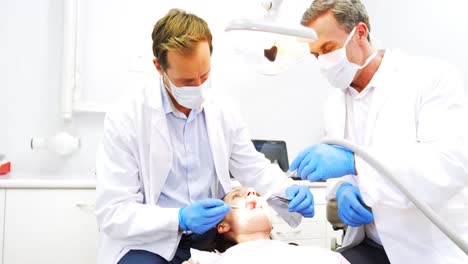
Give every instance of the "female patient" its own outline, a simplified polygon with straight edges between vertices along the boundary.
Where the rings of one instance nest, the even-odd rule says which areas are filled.
[[[339,254],[332,251],[316,247],[308,246],[293,246],[281,241],[271,240],[269,235],[272,229],[272,220],[270,206],[251,188],[240,187],[233,190],[225,196],[224,201],[234,207],[217,226],[217,230],[220,238],[218,247],[222,253],[206,252],[191,249],[192,256],[190,260],[184,263],[193,264],[238,263],[345,263],[349,263]],[[229,245],[226,251],[224,252],[226,245]]]

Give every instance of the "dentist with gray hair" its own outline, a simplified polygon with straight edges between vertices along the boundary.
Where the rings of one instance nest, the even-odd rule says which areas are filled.
[[[321,71],[330,84],[337,88],[324,104],[324,127],[326,136],[348,140],[361,147],[388,167],[403,185],[440,215],[464,240],[468,242],[468,181],[467,106],[462,79],[458,70],[445,62],[430,58],[411,56],[397,50],[375,50],[369,38],[371,27],[365,7],[359,0],[315,0],[303,15],[301,24],[317,31],[318,40],[309,44],[310,51],[317,59]],[[342,247],[338,250],[352,263],[468,263],[468,256],[417,209],[404,194],[351,151],[345,148],[324,144],[317,144],[307,148],[295,158],[290,167],[303,179],[312,181],[327,180],[328,200],[337,199],[339,218],[348,225]]]

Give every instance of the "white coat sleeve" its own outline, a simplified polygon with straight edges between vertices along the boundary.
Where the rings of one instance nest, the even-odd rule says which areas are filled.
[[[287,180],[284,172],[280,168],[277,164],[273,164],[261,153],[256,150],[251,138],[246,124],[238,114],[233,112],[231,117],[234,119],[232,123],[235,127],[232,132],[230,146],[230,153],[229,168],[234,178],[236,178],[243,186],[254,187],[256,191],[263,195],[273,189],[278,189],[277,195],[284,195],[285,188],[293,184],[293,179]],[[284,186],[282,185],[286,180]]]
[[[413,194],[424,202],[431,204],[445,201],[462,192],[468,185],[468,146],[466,141],[467,131],[466,127],[467,107],[460,74],[454,67],[444,66],[434,75],[427,78],[433,78],[431,85],[427,85],[421,89],[419,99],[415,106],[417,113],[417,141],[412,144],[394,144],[384,148],[370,147],[364,149],[387,166],[402,184],[408,188]],[[374,197],[375,202],[394,207],[410,207],[414,205],[394,186],[379,174],[365,162],[357,157],[356,166],[359,176],[359,186]]]
[[[345,183],[349,183],[355,186],[358,184],[355,181],[354,176],[350,175],[345,175],[347,176],[339,177],[341,178],[330,179],[326,181],[327,185],[326,186],[326,200],[329,201],[335,199],[336,199],[336,193],[338,189],[341,185]]]
[[[96,167],[97,171],[97,189],[96,212],[98,224],[101,232],[114,239],[132,241],[136,243],[143,243],[159,241],[163,241],[168,249],[176,248],[178,241],[178,208],[162,208],[152,204],[145,204],[143,192],[144,188],[139,175],[139,166],[137,160],[137,145],[132,141],[131,136],[134,131],[131,118],[121,113],[109,115],[105,117],[103,138],[98,150]]]

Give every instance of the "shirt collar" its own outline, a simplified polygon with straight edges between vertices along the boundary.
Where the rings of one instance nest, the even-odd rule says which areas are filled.
[[[372,92],[375,88],[375,86],[368,85],[365,89],[360,92],[359,92],[354,88],[350,86],[347,90],[346,93],[353,98],[353,99],[358,100],[365,97],[366,96]]]

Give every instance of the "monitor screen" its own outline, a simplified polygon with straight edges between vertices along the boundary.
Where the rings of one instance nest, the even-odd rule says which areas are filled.
[[[253,139],[252,141],[257,151],[263,153],[267,159],[274,163],[278,164],[281,169],[285,172],[289,169],[289,163],[287,151],[286,142],[279,140],[261,140]],[[292,177],[296,180],[301,179],[298,177]],[[232,173],[230,178],[233,178]]]
[[[252,140],[256,150],[264,154],[266,158],[267,158],[273,163],[278,164],[281,169],[285,172],[289,169],[289,164],[286,145],[285,141],[273,140]]]

